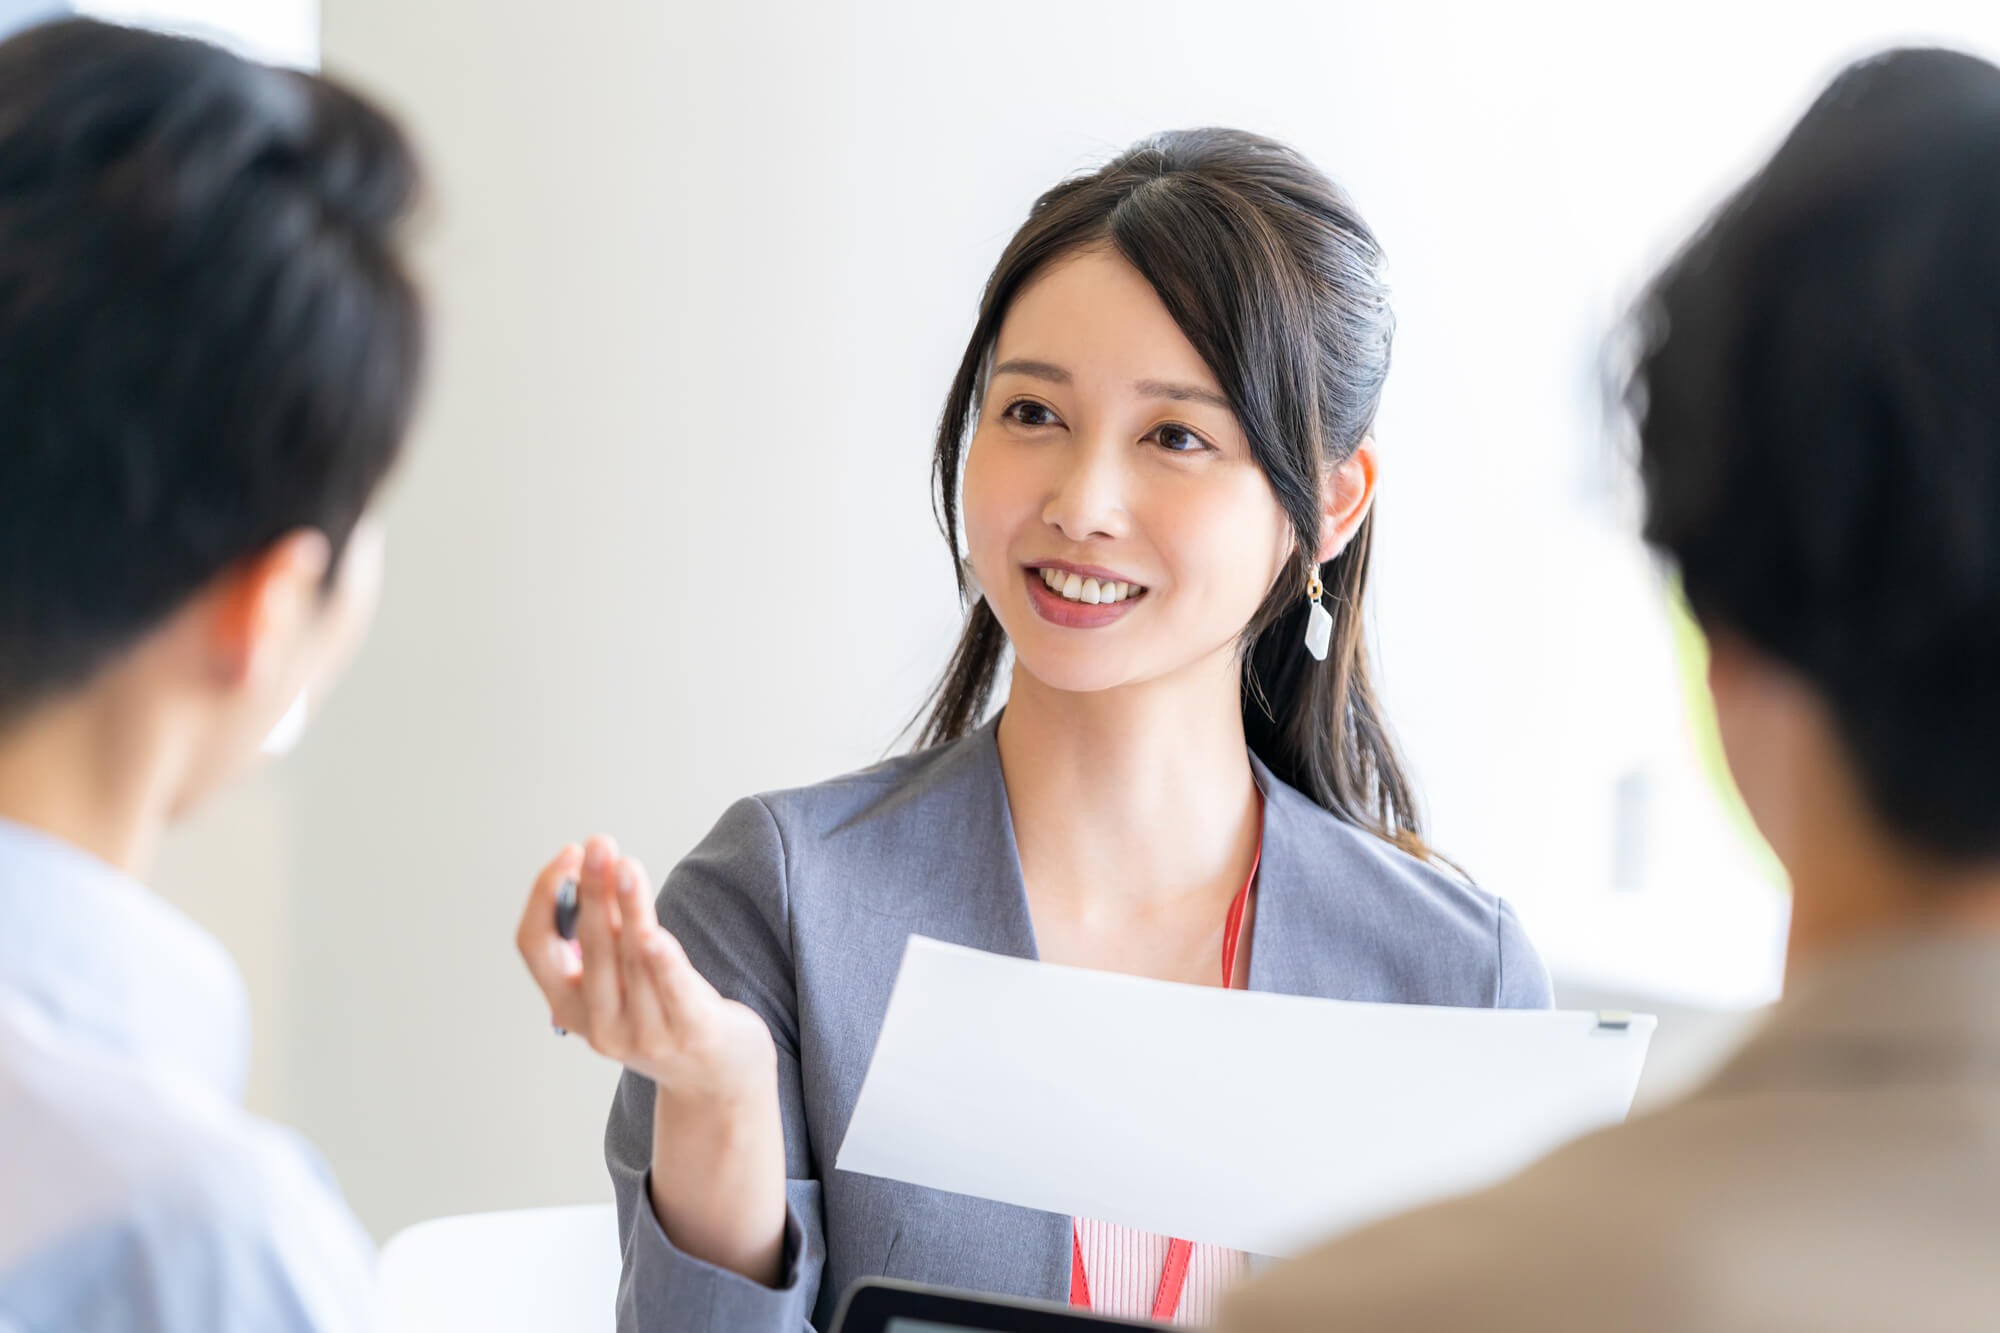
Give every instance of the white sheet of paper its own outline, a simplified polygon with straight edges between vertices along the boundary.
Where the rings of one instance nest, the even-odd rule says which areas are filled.
[[[1495,1181],[1576,1135],[1622,1120],[1631,1105],[1655,1019],[1635,1014],[1624,1031],[1600,1027],[1598,1014],[1366,1004],[1176,984],[1009,958],[912,936],[837,1164],[837,1168],[1279,1257],[1362,1222]]]

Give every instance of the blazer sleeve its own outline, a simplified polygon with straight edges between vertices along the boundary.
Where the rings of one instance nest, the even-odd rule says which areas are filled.
[[[753,1008],[768,1024],[776,1046],[787,1165],[787,1216],[781,1287],[771,1288],[682,1253],[665,1233],[650,1204],[649,1184],[655,1092],[652,1081],[626,1070],[617,1090],[606,1130],[605,1151],[616,1199],[623,1256],[616,1325],[622,1333],[792,1333],[810,1329],[809,1316],[818,1297],[824,1254],[822,1190],[811,1157],[803,1107],[786,857],[781,830],[766,803],[752,796],[732,805],[708,836],[670,873],[656,903],[660,921],[682,944],[692,962],[720,992]]]
[[[1547,970],[1513,910],[1504,899],[1498,902],[1496,930],[1496,990],[1494,1008],[1549,1009],[1554,1005],[1553,989]]]

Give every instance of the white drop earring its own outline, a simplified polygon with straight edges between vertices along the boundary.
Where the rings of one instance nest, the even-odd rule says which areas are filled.
[[[1333,619],[1322,603],[1324,588],[1318,566],[1314,565],[1310,570],[1306,594],[1311,604],[1305,636],[1306,649],[1316,661],[1324,661],[1328,654],[1333,626]]]

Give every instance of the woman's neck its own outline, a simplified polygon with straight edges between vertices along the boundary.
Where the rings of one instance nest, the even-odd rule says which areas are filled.
[[[1082,694],[1051,689],[1017,666],[997,738],[1018,847],[1032,902],[1085,917],[1173,911],[1185,905],[1205,913],[1220,892],[1224,905],[1249,872],[1261,830],[1258,802],[1234,684],[1167,682]]]

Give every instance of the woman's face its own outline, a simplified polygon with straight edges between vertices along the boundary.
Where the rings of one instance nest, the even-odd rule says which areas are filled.
[[[1232,687],[1240,638],[1293,549],[1291,529],[1216,379],[1142,275],[1109,248],[1092,248],[1054,263],[1019,293],[1003,321],[965,469],[962,507],[971,562],[981,587],[1013,644],[1018,665],[1050,688],[1082,692],[1158,680],[1204,666],[1227,666]]]

